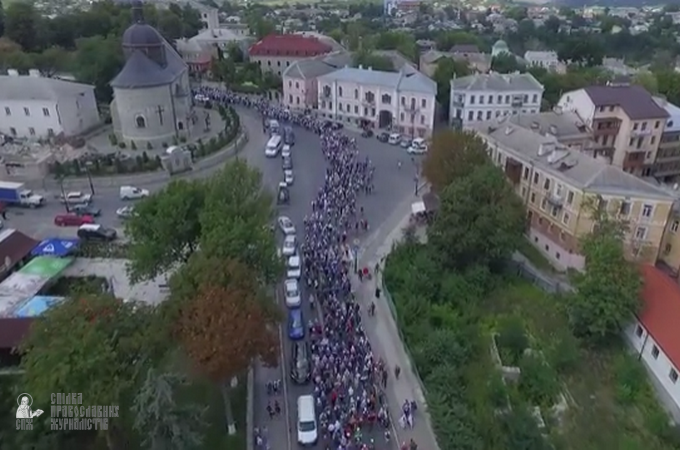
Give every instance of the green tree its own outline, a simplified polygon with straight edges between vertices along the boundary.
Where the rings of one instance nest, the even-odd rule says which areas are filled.
[[[433,224],[428,231],[428,243],[432,245],[438,258],[447,269],[463,269],[471,265],[487,266],[493,273],[501,269],[522,240],[526,217],[523,204],[515,193],[501,170],[490,163],[475,168],[466,176],[456,179],[443,190],[440,195],[441,205]]]
[[[506,53],[502,53],[492,58],[491,69],[492,70],[499,73],[512,73],[518,71],[523,71],[524,67],[518,62],[516,57],[512,54]]]
[[[449,105],[450,89],[450,83],[453,78],[462,77],[472,74],[472,71],[465,61],[457,61],[451,58],[443,58],[438,61],[437,66],[433,75],[433,79],[437,84],[437,100],[441,105]]]
[[[134,427],[143,438],[142,444],[151,450],[182,450],[194,448],[199,448],[203,441],[205,408],[193,403],[178,402],[178,393],[189,384],[185,376],[177,373],[160,373],[151,367],[147,372],[146,378],[135,398],[132,410],[134,414]]]
[[[124,61],[119,40],[114,37],[93,36],[88,38],[81,38],[76,41],[76,52],[73,64],[73,70],[74,74],[79,81],[94,85],[97,98],[101,101],[106,102],[112,100],[112,92],[109,83],[122,68]]]
[[[591,35],[573,34],[566,38],[562,39],[558,52],[558,58],[565,63],[581,65],[589,67],[593,67],[601,65],[605,54],[605,50],[601,42]]]
[[[535,417],[523,406],[519,405],[515,405],[511,410],[499,417],[506,441],[504,448],[508,450],[548,450],[553,447],[543,438],[541,431],[538,427]]]
[[[38,39],[38,24],[39,16],[31,2],[11,2],[4,10],[5,30],[5,36],[20,45],[24,51],[30,52],[37,49],[39,44]]]
[[[436,133],[433,137],[432,143],[422,167],[423,174],[431,184],[433,191],[440,193],[454,181],[470,174],[476,168],[489,163],[486,144],[472,132],[463,132],[447,129]]]
[[[278,334],[279,318],[272,309],[265,306],[269,301],[263,298],[255,274],[245,265],[233,260],[215,260],[212,271],[211,282],[200,287],[190,300],[186,300],[181,307],[176,332],[181,346],[200,372],[216,384],[222,392],[229,434],[235,434],[236,428],[230,401],[230,382],[236,377],[243,374],[254,360],[261,359],[269,365],[276,365],[278,352]]]
[[[263,187],[261,173],[256,169],[250,168],[244,160],[238,159],[229,163],[216,175],[209,180],[204,205],[199,218],[202,230],[200,242],[201,249],[207,256],[216,257],[224,260],[237,259],[247,265],[259,279],[267,283],[276,282],[281,274],[281,261],[276,252],[275,236],[268,227],[274,218],[273,201],[271,196]]]
[[[652,73],[648,71],[641,71],[635,75],[634,80],[635,84],[643,86],[650,94],[654,95],[658,93],[659,89],[658,82],[656,76]]]
[[[631,317],[641,309],[640,293],[642,288],[642,280],[634,264],[626,260],[622,241],[628,227],[626,223],[610,217],[610,209],[604,201],[596,200],[596,203],[586,205],[592,212],[594,223],[594,231],[584,236],[581,242],[581,251],[585,258],[585,271],[574,276],[574,286],[576,290],[566,303],[571,327],[575,334],[592,344],[605,342],[619,334],[622,326],[629,322]]]
[[[135,213],[125,224],[125,234],[130,239],[128,275],[133,282],[153,279],[181,263],[186,263],[198,247],[202,232],[200,218],[205,201],[207,187],[203,182],[195,181],[175,180],[162,190],[139,202],[135,207]]]
[[[166,39],[172,42],[183,36],[184,30],[184,25],[181,17],[168,10],[159,10],[158,13],[157,24],[157,28]]]
[[[655,73],[659,93],[665,95],[668,100],[674,104],[680,104],[680,74],[671,69],[667,69]]]
[[[51,77],[61,71],[70,70],[72,54],[60,47],[49,47],[39,54],[35,55],[34,60],[35,66],[45,77]]]
[[[21,346],[23,356],[21,366],[25,372],[22,380],[23,388],[37,398],[47,399],[54,392],[72,392],[75,385],[88,405],[126,405],[132,400],[137,386],[149,366],[158,362],[167,350],[167,335],[160,326],[151,307],[131,302],[124,302],[107,295],[83,296],[66,300],[48,311],[35,322]],[[108,431],[102,431],[110,449],[119,448],[120,431],[123,423],[113,417],[110,422]],[[124,411],[118,411],[123,418]]]
[[[379,54],[364,50],[353,53],[353,66],[358,67],[371,68],[375,70],[391,72],[395,71],[394,65],[390,58]]]

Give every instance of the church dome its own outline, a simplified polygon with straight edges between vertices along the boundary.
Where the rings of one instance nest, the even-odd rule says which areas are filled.
[[[157,30],[150,25],[143,23],[135,23],[127,28],[124,33],[122,39],[122,43],[123,47],[147,47],[162,46],[164,42],[163,38]]]
[[[497,40],[493,46],[494,49],[507,49],[508,47],[507,43],[503,40]]]

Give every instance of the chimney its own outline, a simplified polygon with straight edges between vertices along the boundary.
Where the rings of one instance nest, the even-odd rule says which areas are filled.
[[[7,69],[7,72],[8,76],[14,77],[18,77],[19,75],[19,74],[18,70],[9,68],[11,69]]]
[[[41,76],[41,74],[39,70],[37,69],[30,69],[29,72],[29,76],[31,77],[40,78]]]

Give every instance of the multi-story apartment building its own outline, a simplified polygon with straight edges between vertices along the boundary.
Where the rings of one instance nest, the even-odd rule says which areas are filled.
[[[518,73],[508,74],[489,73],[472,75],[451,80],[450,101],[450,124],[457,126],[465,126],[473,122],[489,120],[503,116],[522,114],[533,114],[540,111],[544,88],[531,74],[527,73],[522,74]]]
[[[628,222],[629,228],[624,240],[624,247],[628,256],[640,261],[653,263],[657,261],[668,218],[675,199],[665,190],[598,159],[568,148],[551,135],[543,135],[532,130],[514,125],[506,118],[499,121],[472,124],[467,128],[474,130],[488,144],[490,156],[495,163],[503,169],[518,194],[526,205],[528,213],[528,233],[531,240],[557,268],[564,270],[570,268],[583,269],[585,261],[579,250],[579,238],[593,230],[594,224],[592,208],[601,208],[613,215]]]
[[[273,34],[265,37],[251,46],[248,52],[250,61],[257,63],[263,72],[272,72],[281,77],[287,67],[298,61],[315,57],[332,52],[333,48],[330,44],[325,43],[314,37],[295,34]]]
[[[666,110],[657,104],[652,97],[643,87],[635,85],[609,85],[607,86],[592,86],[563,94],[558,103],[563,110],[575,112],[592,131],[593,138],[596,144],[596,154],[608,158],[611,163],[627,172],[640,176],[648,176],[653,173],[659,145],[669,115]]]
[[[507,121],[516,126],[531,130],[542,135],[555,137],[558,142],[571,150],[583,152],[592,156],[593,147],[594,143],[589,130],[574,112],[564,112],[558,108],[556,110],[532,114],[521,114],[509,116]]]
[[[369,69],[347,67],[318,77],[318,112],[321,116],[359,126],[393,130],[406,135],[424,137],[430,137],[434,126],[435,112],[436,83],[419,72],[386,72]]]
[[[668,115],[662,136],[660,140],[652,175],[656,178],[665,181],[673,181],[680,173],[680,108],[668,102],[664,99],[655,97],[654,99],[658,105],[665,109]]]
[[[283,73],[283,102],[288,108],[300,110],[318,108],[318,77],[340,69],[352,63],[352,55],[344,51],[338,51],[332,53],[314,58],[302,60],[294,63],[287,68]]]

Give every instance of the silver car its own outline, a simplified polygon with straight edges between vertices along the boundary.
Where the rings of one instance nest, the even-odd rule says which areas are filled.
[[[287,279],[284,283],[285,299],[287,307],[292,308],[300,307],[301,303],[301,297],[297,280],[295,279]]]

